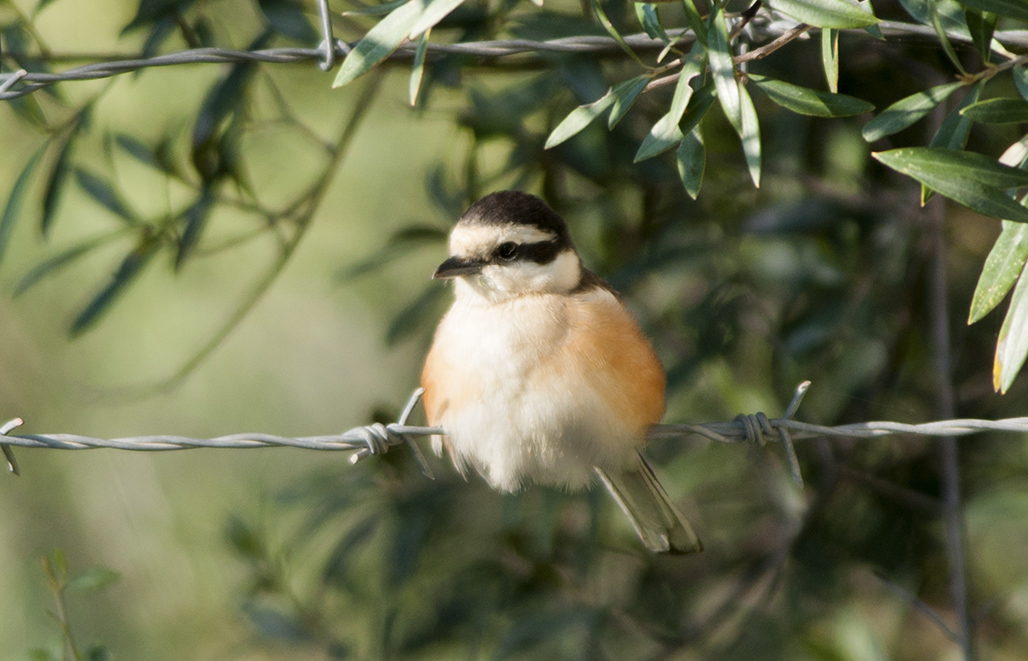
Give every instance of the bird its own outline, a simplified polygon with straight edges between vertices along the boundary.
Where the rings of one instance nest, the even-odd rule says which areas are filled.
[[[703,547],[689,523],[673,503],[641,452],[648,428],[660,422],[665,412],[666,375],[654,349],[615,290],[601,278],[584,267],[565,220],[538,197],[521,191],[496,191],[471,204],[450,232],[447,258],[435,270],[432,277],[453,282],[454,302],[438,325],[422,371],[423,401],[429,425],[441,427],[445,434],[432,437],[432,448],[440,457],[445,449],[462,476],[472,467],[498,492],[515,492],[530,485],[552,486],[573,492],[590,487],[598,476],[627,517],[645,547],[656,553],[679,554],[698,552]]]

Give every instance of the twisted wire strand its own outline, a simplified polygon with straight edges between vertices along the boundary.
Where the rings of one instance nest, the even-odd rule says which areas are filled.
[[[347,55],[354,44],[335,39],[330,50],[327,41],[317,48],[278,48],[244,51],[221,48],[198,48],[145,58],[133,58],[98,61],[57,73],[19,71],[0,75],[0,100],[11,100],[60,82],[102,79],[147,68],[193,64],[216,64],[254,62],[281,64],[317,61],[324,65]],[[507,39],[447,44],[429,42],[427,50],[428,55],[459,54],[490,59],[522,54],[554,52],[599,54],[620,52],[621,47],[612,37],[584,35],[548,40]],[[882,21],[878,24],[884,35],[936,38],[936,32],[930,27],[894,21]],[[636,50],[662,50],[665,46],[662,41],[642,33],[624,36],[625,43]],[[1028,31],[1020,30],[996,31],[993,38],[1007,46],[1028,46]],[[795,26],[795,22],[775,21],[762,28],[763,34],[770,37],[779,36]],[[388,60],[404,60],[413,58],[415,44],[405,43]],[[695,37],[684,29],[667,31],[670,37],[685,44]],[[949,34],[951,40],[968,41],[967,35]],[[846,30],[858,34],[864,34],[863,30]]]

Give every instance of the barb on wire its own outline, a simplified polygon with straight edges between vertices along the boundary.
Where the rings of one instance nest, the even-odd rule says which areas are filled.
[[[11,100],[60,82],[106,78],[147,68],[190,64],[254,62],[283,64],[317,61],[322,70],[329,71],[339,57],[346,57],[353,45],[334,38],[328,12],[327,0],[319,0],[319,9],[322,41],[317,48],[278,48],[244,51],[219,48],[197,48],[146,58],[130,57],[100,60],[59,73],[21,71],[0,76],[0,100]],[[427,57],[432,58],[448,54],[457,54],[492,60],[510,56],[550,52],[604,54],[622,53],[622,46],[610,36],[583,35],[542,41],[511,39],[455,43],[427,43]],[[937,37],[935,31],[930,27],[894,21],[883,21],[878,24],[885,35]],[[623,36],[624,43],[634,50],[661,51],[665,42],[643,33]],[[997,30],[992,37],[1004,45],[1028,47],[1028,30]],[[780,38],[796,30],[796,24],[778,21],[762,27],[763,34],[771,38]],[[406,42],[386,61],[408,61],[414,57],[417,44]],[[666,31],[670,39],[688,44],[695,36],[686,29]],[[753,59],[766,53],[758,49],[748,54],[739,55],[739,59]],[[951,34],[950,38],[959,41],[971,41],[968,35]],[[859,36],[865,33],[861,30],[845,30]]]
[[[202,448],[241,449],[265,447],[288,447],[325,451],[353,451],[352,464],[369,455],[382,454],[397,446],[405,446],[411,451],[420,470],[429,478],[434,477],[428,464],[412,437],[446,434],[443,428],[406,424],[424,392],[419,388],[412,395],[398,421],[389,425],[375,424],[357,427],[338,434],[302,437],[288,437],[259,433],[243,433],[203,439],[172,435],[150,435],[105,439],[72,434],[10,434],[23,420],[16,418],[0,426],[0,444],[12,472],[19,473],[9,446],[71,450],[107,448],[134,451],[166,451]],[[762,413],[740,416],[731,421],[690,424],[665,424],[653,426],[646,437],[650,440],[667,439],[697,434],[713,441],[724,443],[746,443],[762,445],[772,442],[781,442],[786,450],[793,477],[803,485],[792,441],[824,437],[845,438],[876,438],[894,434],[902,434],[932,437],[961,436],[990,431],[1028,433],[1028,416],[998,420],[958,419],[916,424],[877,421],[828,427],[801,422],[791,419],[811,382],[801,383],[783,417],[771,419]]]

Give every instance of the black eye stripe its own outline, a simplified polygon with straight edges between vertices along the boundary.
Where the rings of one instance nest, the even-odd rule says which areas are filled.
[[[492,261],[495,263],[503,263],[511,261],[530,261],[542,265],[550,263],[554,260],[561,251],[562,247],[559,241],[555,240],[518,244],[516,254],[513,258],[504,259],[501,255],[495,252]]]

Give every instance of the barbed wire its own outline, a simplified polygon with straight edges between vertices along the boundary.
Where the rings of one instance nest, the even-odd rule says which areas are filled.
[[[326,19],[327,13],[322,12],[322,31],[326,38],[318,48],[276,48],[245,51],[222,48],[196,48],[150,57],[126,56],[102,59],[58,73],[31,72],[24,69],[0,75],[0,100],[9,100],[21,97],[61,82],[103,79],[148,68],[196,64],[218,64],[252,62],[276,64],[300,63],[317,60],[324,71],[330,69],[337,58],[346,56],[355,44],[333,39]],[[505,39],[446,44],[442,43],[427,43],[427,57],[434,58],[449,54],[458,54],[492,60],[509,56],[539,53],[583,53],[597,55],[623,53],[621,44],[609,36],[574,36],[549,40]],[[937,33],[930,27],[895,21],[882,21],[877,25],[886,36],[909,36],[937,38]],[[663,50],[667,44],[643,33],[624,36],[624,42],[633,49],[644,51]],[[1028,47],[1028,31],[1022,30],[995,31],[993,38],[1005,46]],[[797,26],[797,22],[776,20],[759,28],[763,36],[772,37],[780,36]],[[406,42],[385,61],[404,61],[414,59],[416,44]],[[667,31],[669,37],[684,44],[690,43],[695,36],[683,29]],[[970,42],[970,36],[954,33],[949,35],[953,41]],[[29,54],[8,52],[7,57],[18,58]],[[866,35],[864,30],[844,30],[851,33]],[[32,55],[34,59],[48,61],[47,57]],[[63,59],[59,55],[52,55],[49,59]]]
[[[383,454],[398,446],[404,446],[410,451],[423,474],[433,479],[433,472],[413,437],[445,434],[444,428],[410,425],[406,423],[420,401],[423,389],[419,388],[413,394],[396,423],[360,426],[337,434],[300,437],[288,437],[259,433],[244,433],[208,438],[196,438],[174,435],[145,435],[107,439],[73,434],[9,434],[24,422],[18,417],[0,426],[0,444],[11,472],[20,473],[10,446],[63,450],[112,449],[132,451],[169,451],[201,448],[246,449],[265,447],[287,447],[323,451],[354,451],[349,461],[353,464],[367,456]],[[998,420],[956,419],[914,424],[880,421],[828,426],[805,423],[792,419],[810,384],[808,380],[799,385],[782,418],[769,418],[763,413],[739,415],[735,420],[694,424],[662,424],[651,427],[647,440],[668,439],[691,435],[698,435],[720,443],[746,443],[760,445],[779,441],[785,450],[794,479],[801,487],[803,482],[792,441],[816,438],[876,438],[896,434],[935,437],[964,436],[989,431],[1028,433],[1028,416]]]

